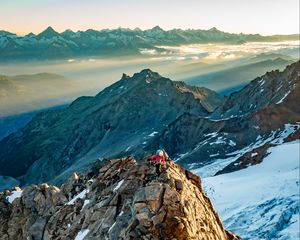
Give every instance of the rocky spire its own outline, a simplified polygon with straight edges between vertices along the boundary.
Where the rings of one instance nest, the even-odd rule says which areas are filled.
[[[163,77],[161,76],[156,72],[155,72],[150,69],[143,69],[141,72],[137,73],[134,74],[133,77],[134,78],[143,80],[147,82],[156,81],[154,80],[160,79]]]
[[[43,31],[37,35],[38,38],[42,38],[43,37],[47,38],[58,37],[60,36],[58,32],[57,32],[50,26],[48,27]]]

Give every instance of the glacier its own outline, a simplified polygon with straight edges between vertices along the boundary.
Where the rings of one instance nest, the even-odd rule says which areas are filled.
[[[299,140],[268,148],[269,155],[261,163],[236,172],[210,177],[203,177],[203,185],[206,192],[214,204],[224,223],[225,227],[235,232],[245,239],[282,239],[286,240],[299,239],[300,235],[299,204],[299,163],[300,141]]]

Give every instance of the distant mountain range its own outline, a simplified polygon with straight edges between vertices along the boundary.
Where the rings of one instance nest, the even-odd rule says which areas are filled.
[[[11,96],[9,95],[14,95],[21,94],[28,91],[29,91],[30,93],[31,89],[26,89],[28,88],[24,86],[28,84],[34,85],[32,84],[37,84],[44,81],[57,81],[57,82],[61,81],[66,81],[68,80],[64,77],[56,74],[45,73],[41,73],[37,74],[34,74],[10,76],[0,75],[0,99],[3,98]]]
[[[21,113],[26,113],[55,106],[64,104],[73,100],[72,94],[78,94],[82,95],[81,90],[72,79],[57,74],[47,73],[40,73],[36,74],[29,74],[10,76],[0,75],[0,124],[3,117],[8,116],[12,116]],[[0,132],[0,139],[1,135],[2,129]]]
[[[25,36],[21,36],[5,31],[0,31],[0,61],[40,60],[59,59],[64,59],[87,56],[110,56],[133,55],[140,55],[143,49],[154,50],[161,52],[167,50],[157,46],[171,45],[219,42],[240,44],[250,41],[268,41],[299,40],[299,34],[289,35],[284,35],[262,36],[258,34],[235,34],[223,32],[215,28],[207,30],[189,30],[175,29],[166,31],[157,26],[148,30],[142,30],[137,28],[133,30],[121,28],[111,30],[107,29],[98,31],[91,29],[84,31],[73,32],[72,30],[67,30],[61,33],[56,32],[52,27],[49,27],[39,34],[36,35],[32,33]]]

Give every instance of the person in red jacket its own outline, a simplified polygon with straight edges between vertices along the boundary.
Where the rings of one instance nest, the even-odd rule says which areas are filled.
[[[157,150],[155,156],[154,154],[151,158],[151,162],[155,164],[156,168],[156,172],[158,176],[162,170],[163,169],[161,168],[166,169],[166,161],[164,153],[162,150]]]

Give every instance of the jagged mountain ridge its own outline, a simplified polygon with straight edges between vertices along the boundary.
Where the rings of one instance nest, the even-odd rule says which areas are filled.
[[[159,51],[166,51],[155,46],[214,42],[225,42],[238,43],[248,41],[270,41],[293,40],[298,40],[298,35],[286,35],[262,36],[258,34],[234,34],[223,32],[215,28],[207,30],[187,30],[175,29],[166,31],[157,26],[151,29],[146,30],[134,29],[135,30],[121,28],[112,30],[107,29],[99,31],[91,29],[84,31],[75,32],[68,30],[62,33],[58,33],[51,27],[49,27],[38,35],[30,34],[23,36],[18,36],[15,34],[4,31],[1,31],[0,38],[0,61],[33,60],[62,59],[85,56],[95,56],[139,54],[141,49],[151,49]]]
[[[221,102],[221,98],[214,92],[204,88],[190,87],[181,82],[173,82],[148,69],[129,77],[123,74],[122,79],[104,90],[94,97],[81,97],[74,101],[67,109],[51,111],[38,114],[32,121],[19,131],[3,139],[0,143],[0,174],[16,177],[24,176],[24,182],[48,181],[73,165],[83,167],[96,160],[99,155],[106,157],[123,154],[141,151],[141,142],[144,146],[150,138],[162,131],[169,124],[185,112],[207,117]],[[10,161],[10,165],[5,164]]]
[[[203,166],[216,160],[225,159],[251,150],[251,149],[283,137],[288,139],[289,134],[295,134],[299,131],[300,125],[300,111],[298,103],[300,98],[299,92],[300,86],[299,76],[300,62],[289,65],[283,72],[273,71],[265,75],[254,80],[248,85],[240,91],[232,94],[207,118],[203,118],[190,114],[184,114],[166,128],[162,134],[156,137],[150,145],[150,149],[157,147],[162,147],[169,151],[172,156],[178,159],[181,164],[190,164],[197,163]]]
[[[264,108],[273,104],[277,104],[282,102],[284,96],[286,97],[290,92],[294,91],[294,88],[298,87],[299,81],[299,69],[300,65],[298,61],[298,64],[292,64],[287,66],[285,70],[281,72],[278,70],[268,72],[264,75],[253,80],[241,90],[237,92],[231,94],[214,113],[212,117],[217,119],[220,118],[225,118],[242,115],[255,112],[256,110]]]
[[[45,184],[29,186],[22,191],[9,191],[0,194],[0,239],[78,239],[157,239],[176,239],[180,240],[207,239],[239,240],[239,237],[224,229],[223,225],[218,215],[214,210],[209,199],[202,190],[200,178],[176,164],[170,162],[166,171],[157,176],[154,167],[143,161],[137,162],[131,157],[109,161],[103,166],[98,167],[85,176],[79,176],[75,174],[59,188]]]

